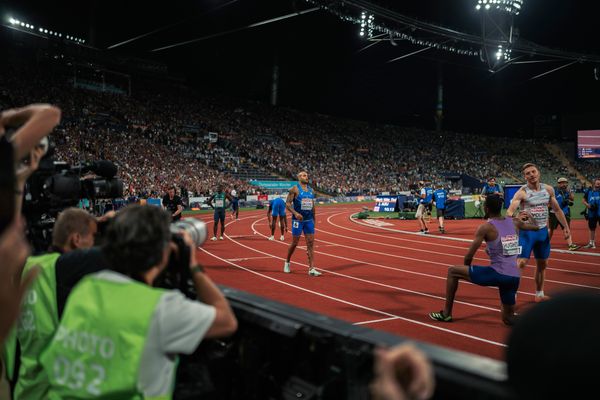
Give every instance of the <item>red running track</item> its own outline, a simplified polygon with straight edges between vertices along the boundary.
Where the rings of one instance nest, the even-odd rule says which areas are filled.
[[[503,360],[506,338],[509,330],[500,320],[498,290],[461,282],[453,311],[454,323],[441,323],[430,319],[427,313],[443,309],[447,266],[461,263],[479,220],[446,221],[447,235],[416,235],[417,221],[378,220],[354,220],[350,217],[363,207],[355,205],[321,206],[317,213],[315,244],[315,265],[324,275],[310,278],[307,273],[307,260],[303,238],[292,259],[292,274],[283,274],[283,264],[291,238],[288,232],[284,242],[268,240],[269,232],[265,211],[242,212],[238,221],[228,220],[224,241],[208,241],[199,251],[199,261],[206,266],[211,277],[218,283],[361,325],[459,350]],[[550,295],[569,289],[584,288],[600,292],[600,257],[581,252],[571,253],[552,252],[546,277],[545,292]],[[517,312],[533,305],[534,283],[533,279],[534,265],[533,259],[524,271],[517,300]],[[576,243],[585,243],[588,236],[584,221],[574,221],[573,229]],[[553,239],[555,248],[567,248],[559,230]],[[487,256],[481,251],[476,254],[475,262],[487,266]],[[212,232],[212,215],[202,215],[202,219],[209,223]],[[437,229],[437,224],[431,224],[431,230]]]

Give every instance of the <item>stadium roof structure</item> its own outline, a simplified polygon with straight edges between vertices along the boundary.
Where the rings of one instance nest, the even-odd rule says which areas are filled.
[[[579,0],[422,0],[413,2],[389,0],[195,0],[168,3],[106,0],[41,2],[33,0],[7,1],[0,3],[1,25],[57,42],[100,49],[106,53],[156,60],[200,87],[234,95],[267,100],[274,63],[279,65],[281,104],[307,110],[384,122],[413,123],[416,119],[430,125],[435,104],[438,69],[443,69],[446,123],[456,123],[503,128],[506,122],[524,114],[518,124],[533,121],[533,114],[557,114],[564,111],[593,111],[600,108],[597,92],[600,63],[595,31],[596,22],[587,2]],[[10,18],[31,25],[33,29],[10,23]]]

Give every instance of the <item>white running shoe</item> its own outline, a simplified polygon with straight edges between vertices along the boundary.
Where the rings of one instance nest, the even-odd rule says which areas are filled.
[[[284,265],[284,273],[290,273],[291,271],[290,267],[290,263],[289,262],[285,262]]]
[[[271,235],[268,239],[268,240],[273,241],[274,239],[274,235]]]
[[[588,243],[587,245],[583,246],[583,248],[590,249],[594,249],[596,248],[595,243]]]
[[[224,240],[224,238],[225,237],[221,236],[220,235],[219,240]]]
[[[314,277],[319,276],[323,274],[319,272],[314,268],[313,268],[309,270],[308,273],[311,276],[316,276]]]
[[[214,241],[218,240],[217,239],[216,235],[215,237],[214,235],[211,240]]]
[[[281,235],[280,237],[280,241],[284,241],[285,239],[284,235]]]

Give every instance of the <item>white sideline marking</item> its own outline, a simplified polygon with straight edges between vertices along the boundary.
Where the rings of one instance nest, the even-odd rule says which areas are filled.
[[[424,242],[410,239],[396,237],[392,237],[369,232],[361,231],[341,226],[329,221],[331,225],[342,229],[360,233],[395,240],[413,242],[422,244]],[[549,258],[549,260],[597,266],[599,263],[582,261],[553,258]],[[600,276],[600,274],[589,273],[587,272],[567,270],[558,268],[548,267],[547,270],[553,270],[595,276]],[[409,233],[418,235],[419,237],[423,237],[427,236],[432,237],[445,239],[447,240],[458,239],[460,238],[453,238],[445,236],[427,235],[422,235],[418,233],[408,232]],[[447,245],[439,243],[430,243],[439,246],[460,249],[466,252],[467,247]],[[350,220],[360,225],[363,225],[355,220],[349,217]],[[529,263],[528,266],[535,266],[535,264]],[[397,231],[399,234],[405,231]],[[344,213],[339,213],[336,215],[340,215]],[[364,225],[365,226],[370,227],[370,225]],[[460,239],[464,241],[468,239]],[[383,229],[390,230],[385,228],[379,228]]]
[[[433,234],[423,235],[417,232],[406,231],[398,229],[393,229],[384,227],[376,226],[377,228],[400,233],[419,236],[426,236],[440,239],[445,240],[450,240],[464,242],[472,242],[468,239],[458,238],[453,237],[437,235]],[[591,256],[600,257],[600,253],[593,253],[577,251],[572,251],[560,249],[552,249],[551,247],[551,251],[554,252],[566,254],[571,254]],[[373,227],[375,225],[368,225],[358,221],[355,217],[350,216],[351,221],[360,225]]]
[[[427,253],[440,254],[448,256],[463,258],[463,255],[454,254],[422,249],[420,248],[408,247],[387,243],[377,242],[343,235],[320,229],[320,232],[353,240],[366,242],[372,244],[416,251]],[[343,214],[342,212],[329,217],[327,221],[333,226],[354,232],[382,237],[390,239],[386,236],[385,236],[344,227],[336,224],[331,221],[331,218]],[[553,267],[547,267],[547,270],[551,270],[583,275],[598,277],[600,274],[580,271],[567,270]],[[378,254],[385,255],[392,257],[396,257],[403,258],[403,256],[393,255],[385,253],[362,249],[358,249],[366,252],[374,252]],[[547,282],[559,283],[569,285],[580,286],[579,284],[556,281],[546,279]],[[489,263],[489,259],[487,258],[474,257],[474,259],[484,261]],[[589,286],[581,286],[595,289],[600,289],[599,287]],[[523,276],[521,277],[525,279],[533,279],[533,277]],[[433,246],[439,246],[435,243],[429,243]],[[535,267],[535,265],[526,264],[531,267]],[[400,240],[405,241],[406,239],[397,238]],[[442,263],[438,263],[436,264],[449,265]],[[568,262],[568,260],[562,260],[560,261]],[[407,241],[413,242],[411,239]],[[431,261],[425,261],[429,262],[436,263]]]
[[[430,324],[392,314],[387,312],[351,302],[319,292],[315,291],[283,281],[238,265],[219,257],[203,248],[199,248],[204,252],[224,262],[251,273],[262,277],[294,288],[303,291],[338,302],[375,313],[412,323],[448,333],[501,347],[506,347],[505,344],[486,339],[460,332],[451,330]],[[234,239],[233,241],[237,243]]]
[[[445,297],[438,296],[426,293],[398,287],[349,275],[321,268],[316,268],[325,271],[331,274],[366,283],[408,293],[436,299],[441,300],[445,300]],[[380,268],[409,273],[439,279],[445,279],[444,277],[440,277],[433,275],[400,269],[383,265],[366,262],[361,260],[357,260],[321,252],[315,251],[315,253],[361,264],[375,266]],[[499,309],[466,302],[458,300],[455,300],[456,303],[498,312],[500,311]],[[269,255],[273,258],[284,260],[286,258],[274,256],[270,254],[250,247],[238,242],[234,241],[238,245],[262,254]],[[297,264],[302,265],[308,268],[308,265],[296,261],[292,261],[292,264]],[[520,294],[533,296],[533,294],[522,292]],[[464,282],[474,286],[478,286],[466,281]],[[256,232],[253,223],[252,229]],[[490,290],[495,288],[486,287]],[[257,234],[264,236],[258,232]]]
[[[390,317],[388,318],[384,318],[373,320],[364,321],[353,323],[353,325],[362,325],[374,323],[382,322],[399,319],[396,317]]]

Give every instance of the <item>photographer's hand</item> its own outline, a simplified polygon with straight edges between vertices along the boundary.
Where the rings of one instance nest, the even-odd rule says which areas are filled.
[[[396,400],[415,399],[424,400],[430,398],[433,394],[435,386],[435,380],[431,364],[423,353],[411,345],[403,344],[390,349],[376,349],[375,354],[374,369],[375,377],[371,387],[373,398],[379,400]]]
[[[0,115],[0,133],[3,133],[6,127],[19,127],[17,131],[11,139],[15,147],[15,161],[23,158],[35,145],[39,143],[42,138],[50,133],[54,127],[60,123],[61,116],[61,112],[59,108],[48,104],[32,104],[21,108],[5,110]]]

